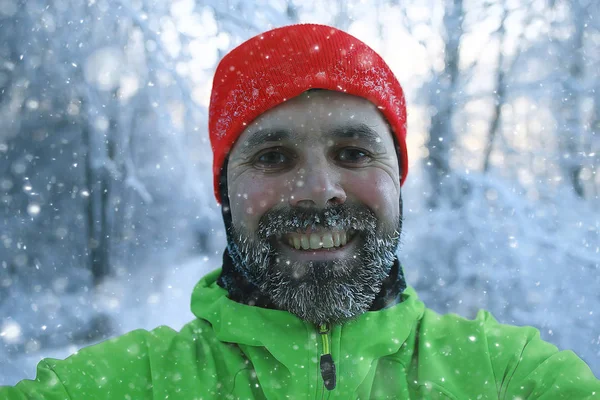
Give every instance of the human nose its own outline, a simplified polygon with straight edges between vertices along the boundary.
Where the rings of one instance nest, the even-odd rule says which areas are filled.
[[[318,162],[301,168],[298,173],[298,178],[294,185],[295,187],[290,198],[290,205],[301,207],[312,207],[325,208],[328,206],[342,204],[346,201],[346,194],[339,180],[339,173],[332,171],[323,164]]]

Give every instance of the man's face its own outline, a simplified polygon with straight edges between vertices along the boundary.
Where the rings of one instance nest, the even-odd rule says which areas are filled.
[[[264,113],[246,128],[230,153],[227,174],[232,224],[229,247],[234,262],[261,291],[269,296],[275,305],[313,323],[341,323],[368,310],[395,258],[401,227],[400,192],[400,173],[392,135],[386,121],[374,105],[365,99],[338,92],[320,90],[307,92]]]

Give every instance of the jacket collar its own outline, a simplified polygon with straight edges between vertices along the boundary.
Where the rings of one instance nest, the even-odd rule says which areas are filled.
[[[227,248],[223,255],[223,264],[221,272],[217,281],[218,285],[227,290],[230,299],[243,304],[252,305],[263,308],[273,309],[277,308],[272,303],[269,297],[262,293],[259,288],[248,280],[243,272],[236,268]],[[370,311],[376,311],[390,306],[396,304],[401,301],[401,294],[407,287],[402,267],[397,258],[396,258],[388,276],[384,281],[379,292],[371,306]]]
[[[271,308],[253,306],[229,299],[227,291],[216,282],[224,273],[220,270],[216,270],[203,277],[193,290],[191,310],[199,319],[207,321],[211,326],[216,338],[222,342],[237,344],[250,357],[252,362],[258,362],[268,356],[260,349],[264,349],[275,359],[286,367],[293,379],[281,385],[295,385],[302,381],[308,382],[317,381],[317,364],[307,369],[301,360],[316,363],[318,358],[316,345],[319,339],[316,327],[288,312]],[[360,315],[355,319],[331,328],[332,354],[340,374],[336,390],[343,397],[352,393],[364,382],[369,379],[369,372],[375,360],[394,354],[402,354],[403,362],[408,362],[414,349],[410,339],[424,313],[424,306],[412,288],[409,287],[399,295],[400,301],[377,311],[369,311]],[[386,296],[395,290],[390,290],[381,296],[381,304],[386,305]],[[398,353],[403,345],[404,351]]]
[[[217,269],[204,276],[196,285],[192,293],[191,310],[195,316],[210,322],[221,341],[258,346],[267,346],[270,341],[268,337],[280,334],[277,330],[285,330],[288,334],[296,330],[304,332],[308,330],[314,332],[316,327],[288,312],[271,308],[266,308],[248,305],[230,299],[226,290],[216,282],[222,274],[222,269]],[[423,313],[424,307],[412,287],[408,287],[399,296],[399,301],[388,305],[385,309],[373,310],[364,313],[343,325],[345,331],[352,331],[355,326],[369,322],[375,332],[395,332],[399,327],[411,325],[407,322]],[[391,320],[385,319],[394,314],[398,315]]]

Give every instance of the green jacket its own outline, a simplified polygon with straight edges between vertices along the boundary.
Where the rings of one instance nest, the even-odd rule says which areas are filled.
[[[329,333],[321,334],[317,328],[286,312],[244,305],[228,299],[226,291],[215,283],[219,270],[206,275],[197,285],[192,295],[192,310],[197,317],[179,332],[163,326],[150,331],[138,330],[84,349],[64,360],[45,359],[38,364],[36,380],[23,380],[13,387],[0,387],[0,399],[300,399],[600,399],[600,384],[586,364],[570,351],[558,352],[556,347],[541,340],[538,331],[529,327],[517,327],[498,324],[487,312],[480,312],[473,322],[454,315],[441,316],[425,308],[411,288],[403,292],[403,302],[382,310],[365,313],[353,321],[330,329]],[[320,360],[329,346],[336,368],[336,387],[330,391],[325,389],[320,369]]]

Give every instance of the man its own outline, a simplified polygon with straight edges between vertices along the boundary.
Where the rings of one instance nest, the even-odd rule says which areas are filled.
[[[238,46],[221,61],[215,74],[210,109],[209,129],[214,156],[215,193],[222,206],[228,241],[221,268],[201,279],[192,296],[192,310],[197,317],[179,332],[163,326],[150,331],[138,330],[83,350],[63,361],[47,359],[39,363],[36,379],[0,389],[0,398],[95,399],[255,399],[335,399],[600,399],[600,384],[585,363],[570,351],[560,352],[552,345],[542,341],[534,328],[501,325],[483,311],[472,322],[454,315],[440,316],[425,308],[405,282],[396,254],[402,225],[401,184],[407,176],[406,113],[402,89],[385,62],[363,42],[334,28],[317,25],[297,25],[268,31]]]

